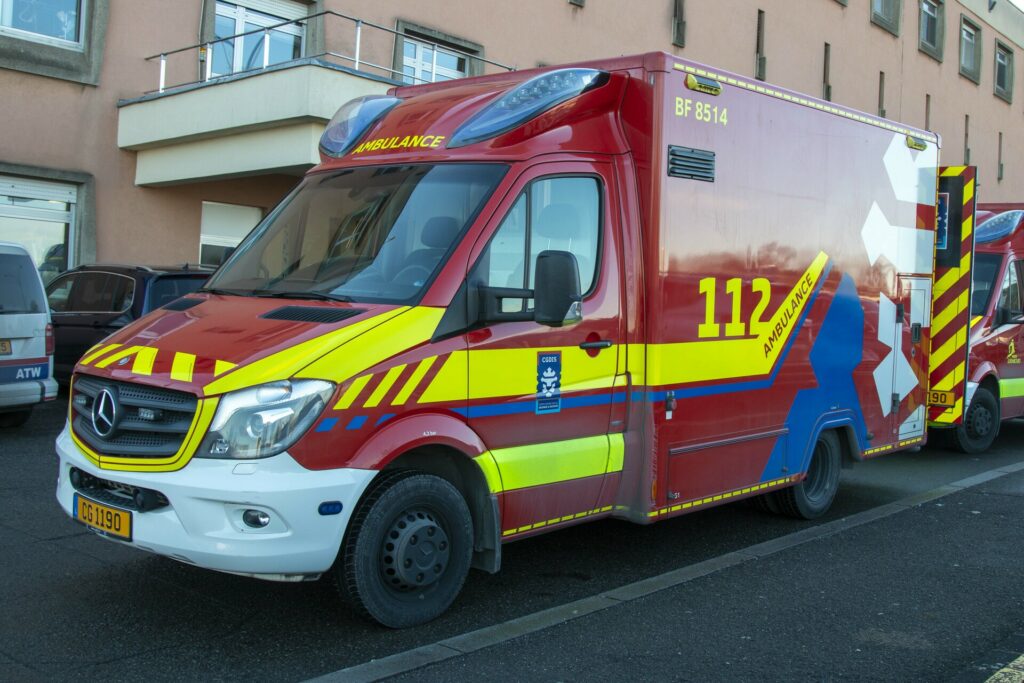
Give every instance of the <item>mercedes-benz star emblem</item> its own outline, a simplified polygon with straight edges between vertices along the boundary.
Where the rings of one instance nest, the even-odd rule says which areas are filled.
[[[94,402],[92,410],[92,425],[97,435],[104,438],[110,436],[115,429],[118,418],[118,402],[116,397],[110,389],[103,388],[99,393]]]

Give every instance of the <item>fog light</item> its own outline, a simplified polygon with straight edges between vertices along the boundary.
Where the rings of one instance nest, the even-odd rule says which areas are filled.
[[[70,472],[70,481],[73,487],[77,489],[81,488],[82,482],[82,475],[80,471],[76,468],[72,468]]]
[[[252,528],[262,528],[267,526],[270,521],[270,516],[266,512],[253,509],[248,509],[243,512],[243,522],[248,526]]]

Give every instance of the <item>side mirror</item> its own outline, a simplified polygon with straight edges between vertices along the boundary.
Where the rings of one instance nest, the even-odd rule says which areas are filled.
[[[561,327],[582,321],[581,288],[577,261],[574,255],[566,251],[547,250],[540,253],[537,258],[535,274],[534,301],[534,320],[540,324],[553,327]]]

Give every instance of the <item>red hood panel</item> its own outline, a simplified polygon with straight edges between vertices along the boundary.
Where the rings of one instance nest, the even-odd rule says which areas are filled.
[[[282,350],[395,309],[394,305],[329,303],[264,298],[209,295],[198,295],[191,298],[205,298],[203,303],[183,311],[157,310],[111,336],[84,356],[75,371],[97,376],[188,391],[202,395],[201,388],[218,376],[238,366],[245,366]],[[326,324],[266,319],[260,316],[287,305],[331,310],[348,309],[358,313],[339,322]]]

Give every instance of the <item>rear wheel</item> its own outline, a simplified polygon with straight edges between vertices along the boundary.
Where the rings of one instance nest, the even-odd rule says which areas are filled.
[[[403,628],[425,623],[439,616],[450,606],[461,589],[470,567],[473,545],[472,519],[462,494],[450,483],[438,477],[413,471],[387,472],[360,504],[353,516],[334,571],[339,588],[358,613],[388,627]]]
[[[805,519],[813,519],[821,516],[829,509],[837,492],[841,467],[841,448],[839,439],[833,430],[820,433],[812,455],[806,478],[797,485],[775,492],[775,500],[783,513],[789,516]]]
[[[992,444],[998,434],[1000,423],[1000,407],[999,402],[995,395],[985,387],[979,386],[975,391],[973,397],[962,424],[955,429],[954,444],[958,450],[966,454],[976,454],[986,451]]]
[[[0,428],[6,428],[19,427],[26,423],[32,412],[32,408],[10,412],[0,413]]]

